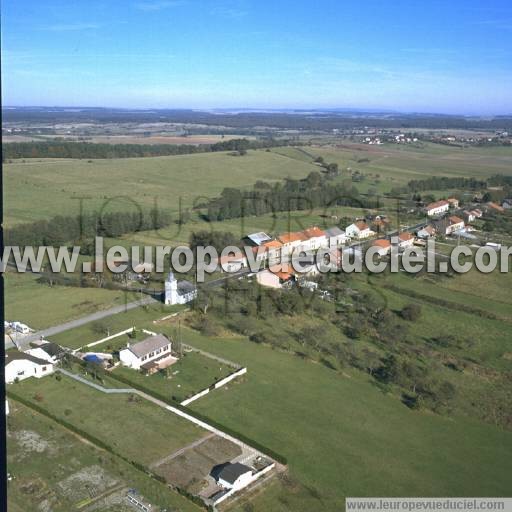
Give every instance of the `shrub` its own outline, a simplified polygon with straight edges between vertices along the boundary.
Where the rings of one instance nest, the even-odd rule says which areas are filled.
[[[412,321],[417,321],[421,316],[421,306],[417,304],[413,303],[406,305],[401,311],[401,315],[405,320]]]

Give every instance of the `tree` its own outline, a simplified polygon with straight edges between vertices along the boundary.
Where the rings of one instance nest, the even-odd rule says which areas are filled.
[[[401,311],[401,315],[405,320],[412,321],[417,321],[421,316],[421,306],[417,304],[413,303],[406,305]]]

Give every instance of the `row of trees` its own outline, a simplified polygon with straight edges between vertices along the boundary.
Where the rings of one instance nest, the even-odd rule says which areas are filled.
[[[248,216],[286,211],[307,210],[320,207],[337,206],[350,206],[364,208],[374,208],[379,206],[376,199],[361,196],[355,186],[342,183],[332,183],[328,176],[324,176],[314,170],[304,179],[299,180],[289,179],[275,184],[259,181],[255,184],[252,190],[247,191],[234,188],[225,188],[219,197],[210,201],[207,205],[207,216],[209,221],[217,221]]]
[[[440,190],[463,189],[477,190],[486,188],[488,183],[484,180],[480,180],[475,178],[437,176],[433,176],[429,178],[421,180],[412,180],[408,182],[408,187],[410,191],[417,192],[432,190]]]
[[[155,209],[146,211],[132,212],[116,212],[102,213],[96,212],[74,216],[57,216],[50,219],[17,225],[5,230],[5,244],[15,246],[55,246],[79,240],[92,239],[96,236],[117,237],[127,233],[161,228],[171,224],[171,215],[167,212]]]
[[[59,158],[92,159],[124,158],[139,157],[167,156],[208,152],[231,151],[243,152],[248,150],[283,146],[289,145],[290,141],[286,140],[268,139],[255,140],[241,139],[233,139],[211,144],[202,144],[198,145],[192,144],[114,144],[64,141],[22,142],[3,144],[3,160],[26,158]]]

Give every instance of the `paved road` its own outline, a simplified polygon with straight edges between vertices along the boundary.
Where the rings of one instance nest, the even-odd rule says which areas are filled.
[[[29,348],[30,342],[38,340],[45,337],[49,337],[56,334],[81,326],[90,322],[95,321],[145,305],[153,304],[158,301],[152,297],[148,296],[142,299],[93,313],[84,317],[55,326],[35,332],[35,333],[16,339],[19,349],[22,350]]]

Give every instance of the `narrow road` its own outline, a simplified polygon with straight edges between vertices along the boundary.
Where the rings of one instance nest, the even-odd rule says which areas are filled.
[[[30,342],[38,340],[42,338],[47,337],[81,326],[90,322],[95,321],[142,306],[159,302],[152,297],[148,296],[142,299],[117,306],[104,310],[96,312],[87,316],[45,329],[41,330],[29,335],[15,339],[19,350],[26,350],[29,346]]]

